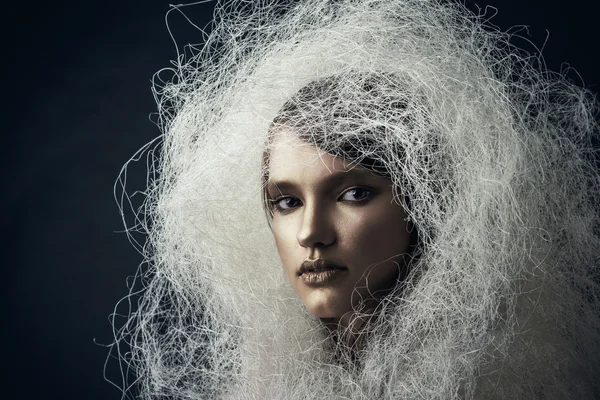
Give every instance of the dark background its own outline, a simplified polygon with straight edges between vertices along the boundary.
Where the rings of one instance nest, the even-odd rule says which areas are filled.
[[[113,185],[123,164],[144,144],[160,134],[149,116],[156,109],[150,89],[152,74],[168,65],[177,53],[165,25],[165,14],[169,7],[168,0],[126,0],[119,2],[89,0],[75,3],[57,2],[36,4],[25,2],[3,6],[2,63],[3,67],[2,146],[1,164],[4,177],[2,203],[5,226],[3,230],[3,305],[8,306],[2,314],[2,387],[0,397],[7,399],[119,399],[121,392],[103,379],[103,369],[108,349],[100,345],[113,341],[109,317],[117,301],[127,295],[126,277],[133,275],[142,259],[127,240],[113,195]],[[569,77],[599,94],[600,80],[598,6],[596,1],[490,0],[477,2],[482,6],[490,3],[500,10],[494,22],[504,30],[516,25],[528,25],[531,43],[543,48],[548,68],[559,71],[567,61],[583,78],[571,71]],[[169,21],[178,43],[199,42],[201,37],[176,13],[172,13]],[[202,4],[185,10],[200,26],[204,26],[212,14],[212,4]],[[143,161],[129,171],[130,187],[143,189],[145,180],[144,165]],[[111,360],[106,374],[120,384],[117,363]]]

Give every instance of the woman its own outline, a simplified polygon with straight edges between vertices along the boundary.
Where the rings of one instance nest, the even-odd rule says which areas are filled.
[[[313,399],[532,399],[591,399],[600,395],[596,378],[599,372],[598,203],[599,177],[588,144],[597,124],[593,116],[596,105],[589,93],[532,66],[526,55],[510,47],[507,35],[487,28],[463,7],[434,1],[337,1],[309,0],[286,6],[234,3],[222,8],[204,49],[185,65],[177,65],[176,78],[159,92],[164,137],[161,152],[147,195],[148,267],[143,276],[144,290],[140,305],[123,331],[132,335],[131,363],[138,373],[142,398]]]

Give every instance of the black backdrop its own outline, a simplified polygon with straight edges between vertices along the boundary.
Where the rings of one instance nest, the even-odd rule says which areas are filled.
[[[3,304],[6,308],[2,315],[2,398],[27,399],[120,399],[121,392],[103,379],[103,367],[108,350],[100,345],[112,342],[112,332],[108,317],[117,301],[127,294],[126,278],[134,273],[141,259],[122,233],[122,224],[113,195],[113,185],[122,165],[141,146],[160,133],[148,116],[156,110],[149,86],[152,75],[175,57],[175,49],[164,23],[169,0],[127,0],[120,2],[89,0],[75,3],[13,3],[3,8],[3,122],[1,164],[4,177],[1,200],[4,218],[3,241]],[[575,2],[539,0],[481,0],[478,5],[492,4],[500,10],[495,23],[504,29],[517,25],[529,25],[530,41],[542,48],[549,68],[558,72],[566,61],[584,78],[571,71],[571,79],[599,94],[600,77],[598,7],[595,0]],[[200,41],[200,36],[176,13],[172,13],[170,24],[180,44]],[[185,10],[202,27],[210,18],[213,6],[209,3]],[[129,178],[133,188],[143,188],[144,171],[141,165],[132,169]],[[109,364],[108,374],[112,379],[119,380],[115,361]]]

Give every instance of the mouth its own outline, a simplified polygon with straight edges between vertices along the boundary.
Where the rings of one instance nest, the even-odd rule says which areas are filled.
[[[298,272],[298,275],[304,283],[311,285],[324,285],[329,283],[344,274],[347,270],[347,268],[326,260],[316,259],[318,260],[307,260],[303,262]]]
[[[302,263],[298,272],[298,276],[302,275],[306,273],[317,273],[332,270],[344,270],[348,269],[344,267],[327,260],[318,259],[316,260],[307,260]]]

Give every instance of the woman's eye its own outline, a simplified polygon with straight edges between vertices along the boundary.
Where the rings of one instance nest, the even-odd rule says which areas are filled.
[[[274,200],[273,202],[276,209],[282,211],[290,210],[291,209],[299,206],[300,202],[297,198],[293,197],[285,197]]]
[[[366,188],[357,187],[355,188],[351,188],[344,192],[340,198],[340,200],[354,202],[358,202],[364,200],[373,194],[373,192]]]

